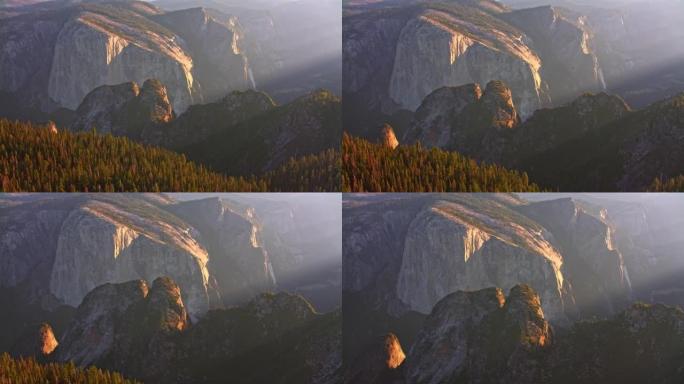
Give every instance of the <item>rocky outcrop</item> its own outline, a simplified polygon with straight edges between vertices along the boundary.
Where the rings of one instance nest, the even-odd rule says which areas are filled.
[[[406,132],[404,140],[411,143],[418,142],[427,147],[447,148],[452,143],[452,128],[459,114],[468,106],[478,101],[482,95],[482,91],[478,83],[454,87],[443,87],[434,91],[427,96],[416,111],[410,129]]]
[[[157,377],[163,373],[175,351],[171,336],[179,334],[189,326],[189,319],[184,307],[179,287],[169,278],[163,277],[155,280],[151,287],[141,280],[117,284],[108,284],[98,287],[86,296],[69,328],[65,333],[56,355],[57,361],[71,361],[83,366],[93,364],[126,373],[136,377]]]
[[[426,97],[414,116],[411,126],[405,136],[413,142],[420,142],[424,145],[456,150],[481,160],[492,161],[500,161],[504,153],[509,150],[510,137],[514,136],[517,132],[516,128],[520,125],[520,117],[514,103],[510,88],[501,81],[489,81],[483,93],[479,84],[471,84],[455,87],[446,87],[438,89]]]
[[[406,357],[398,338],[395,334],[390,333],[384,336],[376,338],[355,360],[351,367],[347,371],[345,377],[345,382],[359,384],[368,384],[392,382],[392,378],[400,375],[400,367]]]
[[[418,383],[441,383],[467,377],[476,382],[536,382],[541,376],[541,371],[531,358],[549,347],[552,339],[550,327],[542,312],[539,298],[532,289],[524,285],[519,285],[512,288],[507,299],[500,289],[491,288],[473,292],[456,292],[446,297],[437,304],[425,323],[406,360],[405,375],[407,382]]]
[[[140,280],[117,284],[105,284],[90,292],[79,306],[74,319],[62,338],[62,342],[56,353],[56,359],[62,361],[72,361],[80,365],[87,365],[92,364],[105,357],[113,349],[117,334],[117,325],[131,305],[145,300],[149,290],[146,282]]]
[[[398,141],[393,128],[389,124],[385,124],[380,128],[380,132],[378,136],[378,143],[384,147],[394,149],[399,145],[399,141]]]
[[[32,357],[43,358],[51,354],[57,347],[59,343],[55,337],[52,327],[46,323],[38,325],[28,326],[22,335],[21,334],[10,352],[13,356],[24,357]]]
[[[452,9],[447,7],[441,8],[427,9],[406,23],[398,40],[389,93],[390,97],[405,108],[415,110],[424,98],[434,90],[443,86],[473,83],[486,83],[492,80],[504,80],[513,90],[515,103],[523,117],[531,115],[533,111],[547,104],[548,99],[540,72],[542,62],[521,32],[496,22],[488,13],[476,11],[479,25],[463,16],[468,11],[458,14],[459,6]]]
[[[69,128],[74,131],[86,131],[95,129],[100,133],[127,137],[149,143],[157,143],[162,141],[163,135],[163,125],[172,121],[175,116],[169,100],[166,88],[161,82],[155,79],[147,79],[141,88],[134,82],[126,83],[114,86],[101,86],[89,93],[77,109],[75,120]]]
[[[491,126],[497,129],[511,129],[518,125],[520,121],[518,114],[514,105],[511,90],[501,81],[490,81],[487,85],[480,101],[490,116],[488,116],[491,121]]]

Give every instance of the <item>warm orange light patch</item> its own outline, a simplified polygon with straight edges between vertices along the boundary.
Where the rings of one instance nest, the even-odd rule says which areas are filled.
[[[386,363],[389,369],[395,369],[400,366],[405,359],[405,355],[398,339],[395,334],[388,334],[385,339],[385,348],[387,359]]]

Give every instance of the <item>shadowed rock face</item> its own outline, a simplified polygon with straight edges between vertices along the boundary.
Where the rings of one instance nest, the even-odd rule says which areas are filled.
[[[684,377],[684,367],[681,362],[681,349],[684,344],[684,313],[681,309],[657,305],[635,304],[611,318],[578,323],[556,334],[543,316],[538,295],[529,286],[517,285],[505,297],[500,289],[494,288],[471,292],[455,292],[438,303],[427,318],[398,375],[389,379],[385,378],[375,383],[442,383],[463,380],[479,383],[590,383],[598,381],[639,383],[645,380],[660,383],[677,383]]]
[[[482,96],[482,91],[478,83],[455,87],[446,87],[440,88],[431,93],[425,98],[416,112],[410,129],[406,132],[404,140],[409,143],[420,142],[423,146],[432,147],[446,148],[452,143],[452,125],[464,108],[477,102]]]
[[[424,325],[406,360],[406,382],[419,383],[441,383],[456,380],[461,377],[470,377],[479,382],[505,382],[510,379],[519,382],[538,379],[540,372],[535,372],[534,365],[528,362],[533,353],[550,345],[551,332],[542,312],[539,298],[532,289],[523,284],[512,288],[507,299],[500,289],[491,288],[473,292],[456,292],[446,297],[436,305]]]

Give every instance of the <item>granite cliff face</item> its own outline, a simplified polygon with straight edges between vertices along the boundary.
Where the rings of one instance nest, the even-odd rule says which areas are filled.
[[[598,215],[591,215],[576,202],[570,199],[561,199],[531,204],[520,207],[521,211],[529,217],[540,223],[553,234],[564,257],[564,274],[572,283],[574,299],[580,314],[584,317],[611,315],[624,308],[628,304],[631,293],[630,279],[621,254],[616,248],[614,240],[614,231],[606,221],[606,211],[602,210]]]
[[[590,213],[576,201],[562,199],[539,203],[527,203],[507,196],[415,196],[389,195],[383,198],[350,197],[344,204],[344,291],[350,293],[360,293],[364,306],[398,318],[411,311],[428,314],[441,299],[455,291],[470,291],[496,286],[508,289],[518,284],[528,284],[539,294],[546,318],[554,323],[565,324],[570,320],[611,315],[626,307],[631,296],[629,276],[621,254],[614,243],[614,231],[605,217]]]
[[[527,283],[536,287],[542,297],[547,314],[552,318],[561,320],[565,316],[564,299],[566,287],[561,269],[564,259],[552,244],[551,237],[538,227],[525,228],[520,225],[478,213],[476,208],[454,202],[441,201],[434,204],[417,215],[412,221],[405,237],[401,268],[399,273],[396,291],[398,298],[410,308],[427,314],[440,299],[452,292],[459,290],[474,290],[492,286],[500,286],[508,289],[518,283]],[[422,271],[429,271],[432,278],[426,279]]]
[[[221,290],[221,296],[224,303],[230,305],[244,302],[252,297],[257,293],[267,290],[275,286],[277,282],[268,254],[262,244],[260,224],[255,216],[252,208],[240,208],[224,202],[218,198],[179,203],[171,208],[178,216],[182,217],[202,234],[202,238],[212,256],[210,263],[210,267]]]
[[[568,102],[578,95],[587,92],[598,92],[606,89],[606,84],[603,73],[603,69],[595,52],[594,34],[587,17],[583,15],[574,13],[562,8],[547,6],[515,11],[504,15],[504,19],[522,30],[532,40],[534,49],[539,55],[542,61],[541,76],[548,85],[551,99],[556,106]]]
[[[215,288],[210,286],[210,274],[207,268],[209,257],[205,248],[181,226],[172,227],[162,222],[150,222],[148,218],[133,215],[104,202],[88,202],[79,209],[72,212],[64,222],[58,241],[50,281],[50,290],[56,297],[73,306],[78,305],[87,293],[104,282],[120,282],[138,278],[152,280],[159,276],[171,276],[184,287],[185,300],[192,315],[196,317],[208,310],[210,296]],[[84,269],[91,272],[83,274]]]
[[[405,108],[415,110],[424,98],[435,89],[447,85],[457,85],[471,83],[486,83],[491,80],[503,80],[515,90],[516,103],[524,117],[546,104],[540,73],[541,61],[535,52],[520,40],[522,34],[511,30],[497,29],[494,21],[491,21],[491,29],[486,30],[475,27],[467,20],[454,16],[448,9],[444,10],[438,8],[426,10],[410,21],[403,28],[397,44],[397,48],[389,90],[390,97]],[[489,23],[488,14],[483,12],[477,15]]]
[[[177,203],[146,195],[98,195],[50,196],[23,201],[19,200],[2,209],[2,240],[0,244],[1,280],[4,286],[18,287],[27,292],[27,304],[36,304],[52,308],[59,304],[78,306],[89,291],[103,284],[141,279],[150,282],[161,276],[171,276],[182,290],[184,305],[194,321],[212,308],[243,303],[258,293],[275,287],[276,277],[262,244],[262,225],[249,206],[235,210],[217,200]],[[274,257],[280,256],[276,248]]]
[[[167,87],[169,99],[176,113],[182,113],[192,104],[216,100],[233,90],[253,87],[250,77],[250,67],[242,47],[243,33],[239,21],[234,17],[215,18],[202,8],[166,13],[147,3],[131,1],[111,3],[85,3],[56,7],[35,8],[27,7],[17,16],[4,19],[1,34],[0,60],[3,64],[0,73],[0,89],[21,98],[25,103],[45,112],[51,112],[60,107],[75,110],[89,93],[100,86],[130,82],[141,84],[151,78],[159,79]]]

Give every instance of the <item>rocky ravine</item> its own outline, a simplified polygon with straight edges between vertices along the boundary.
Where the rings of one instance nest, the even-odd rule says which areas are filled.
[[[350,198],[344,205],[344,292],[363,294],[365,306],[397,317],[411,310],[428,314],[439,300],[456,290],[474,290],[495,286],[509,288],[520,283],[530,284],[539,294],[546,316],[552,321],[563,323],[570,319],[613,313],[623,307],[629,294],[629,286],[625,278],[621,254],[613,248],[610,229],[604,221],[588,214],[574,202],[561,200],[536,205],[510,199],[481,196],[425,196],[411,197],[389,197],[366,201],[362,198]],[[600,306],[586,290],[598,290],[606,293]],[[586,273],[596,273],[596,281],[588,286]],[[563,222],[564,228],[537,218]],[[567,217],[557,212],[568,208]],[[533,214],[544,211],[538,217]]]
[[[131,1],[110,3],[86,3],[64,6],[27,7],[17,16],[4,19],[0,31],[0,90],[20,98],[24,103],[44,112],[50,112],[60,107],[76,109],[87,94],[99,86],[133,81],[139,84],[150,78],[158,79],[168,86],[169,99],[175,111],[181,113],[194,103],[213,101],[233,90],[251,88],[248,58],[242,47],[243,31],[236,17],[214,18],[206,10],[199,8],[166,13],[148,3]]]

